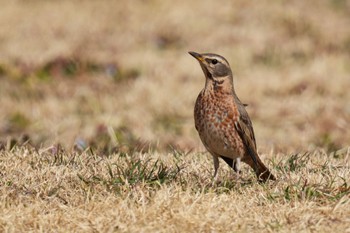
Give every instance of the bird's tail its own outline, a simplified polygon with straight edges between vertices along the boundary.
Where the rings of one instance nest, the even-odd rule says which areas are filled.
[[[254,162],[252,158],[248,156],[244,158],[249,158],[242,161],[245,162],[253,168],[259,181],[261,182],[265,182],[268,180],[276,180],[275,176],[274,176],[264,164],[259,157],[260,156],[255,156]]]
[[[266,182],[268,180],[276,180],[275,176],[270,172],[268,168],[264,165],[260,159],[258,159],[258,169],[255,170],[255,172],[257,176],[259,181],[264,182]]]

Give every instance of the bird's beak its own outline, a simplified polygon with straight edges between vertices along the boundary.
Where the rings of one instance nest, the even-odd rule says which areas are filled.
[[[191,51],[188,53],[191,55],[199,61],[202,62],[204,61],[204,59],[202,55],[198,53]]]
[[[198,60],[203,71],[205,75],[205,77],[210,77],[212,76],[209,71],[207,65],[207,63],[204,56],[198,53],[191,51],[188,53]]]

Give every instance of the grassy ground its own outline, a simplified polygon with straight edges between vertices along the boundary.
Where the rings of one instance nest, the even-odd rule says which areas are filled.
[[[0,28],[0,204],[0,231],[19,232],[27,231],[136,232],[180,232],[261,231],[350,232],[349,168],[350,112],[350,2],[345,0],[279,1],[194,1],[123,1],[33,1],[1,1]],[[213,52],[227,57],[233,69],[236,91],[241,100],[249,105],[247,109],[252,119],[261,156],[278,178],[276,182],[259,185],[248,167],[243,167],[243,175],[239,178],[222,163],[219,183],[212,185],[211,179],[213,170],[212,160],[201,144],[193,125],[193,108],[195,100],[204,83],[203,74],[197,62],[186,53],[190,51]]]
[[[221,171],[221,180],[212,186],[212,161],[200,154],[187,154],[176,152],[165,154],[155,153],[135,154],[113,154],[106,156],[98,156],[88,151],[80,153],[76,152],[71,153],[55,147],[38,150],[30,147],[23,147],[1,152],[1,197],[0,227],[2,231],[40,231],[63,232],[71,231],[78,232],[158,232],[245,232],[256,231],[269,232],[274,231],[301,232],[305,231],[330,232],[348,232],[350,221],[349,150],[333,156],[322,151],[288,156],[277,156],[268,163],[278,177],[278,181],[265,184],[258,184],[253,174],[246,166],[239,180],[226,166]]]

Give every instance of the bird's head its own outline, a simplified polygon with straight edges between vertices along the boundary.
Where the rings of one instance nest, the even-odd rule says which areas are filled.
[[[207,80],[209,79],[215,83],[227,83],[227,81],[232,84],[232,72],[230,66],[228,62],[225,58],[221,56],[216,54],[208,53],[201,54],[194,52],[189,52],[190,56],[191,55],[198,60],[204,73]]]

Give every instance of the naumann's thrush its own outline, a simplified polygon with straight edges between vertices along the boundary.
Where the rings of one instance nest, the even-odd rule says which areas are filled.
[[[257,151],[254,133],[251,121],[244,105],[236,95],[234,88],[232,71],[228,62],[225,58],[219,55],[208,53],[200,54],[193,51],[188,53],[198,60],[205,76],[205,86],[198,96],[196,102],[194,112],[195,126],[199,134],[201,141],[214,158],[214,179],[218,178],[219,158],[221,158],[231,167],[237,172],[240,172],[239,167],[241,161],[246,163],[254,169],[259,181],[275,180],[275,177],[263,163],[259,157]]]

